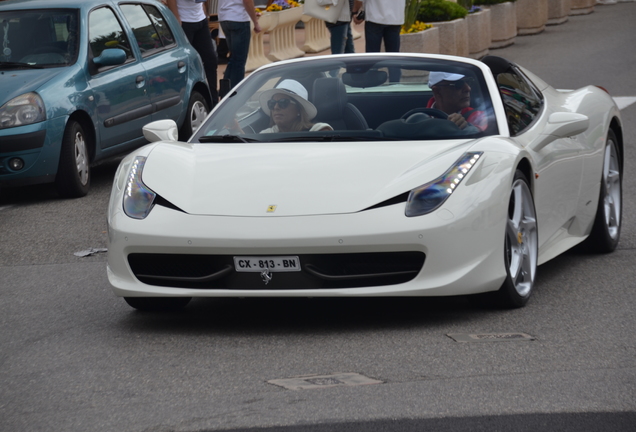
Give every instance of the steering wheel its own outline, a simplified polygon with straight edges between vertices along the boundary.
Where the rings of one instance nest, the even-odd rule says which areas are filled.
[[[416,108],[410,110],[403,115],[399,119],[406,120],[410,117],[415,114],[424,114],[430,117],[447,120],[448,114],[438,109],[432,108]]]
[[[63,56],[69,53],[53,45],[45,45],[36,48],[32,50],[29,54],[43,54],[45,53],[58,54]]]

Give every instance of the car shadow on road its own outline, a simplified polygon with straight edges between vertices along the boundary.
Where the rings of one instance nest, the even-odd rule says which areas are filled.
[[[486,319],[494,313],[510,313],[503,310],[488,310],[475,306],[467,297],[441,297],[385,298],[369,298],[195,298],[182,311],[170,313],[157,313],[132,311],[119,321],[119,325],[128,330],[146,333],[217,333],[227,335],[238,334],[245,335],[304,334],[377,331],[382,329],[393,330],[420,328],[433,329],[463,324],[467,321]]]

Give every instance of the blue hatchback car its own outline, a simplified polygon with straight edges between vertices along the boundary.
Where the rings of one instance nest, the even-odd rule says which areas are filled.
[[[0,187],[55,182],[59,194],[64,197],[84,196],[89,190],[92,165],[105,158],[128,151],[146,143],[141,127],[154,120],[171,119],[179,124],[181,137],[189,137],[207,115],[212,105],[208,84],[200,57],[188,41],[175,17],[162,3],[152,0],[11,0],[0,2]]]

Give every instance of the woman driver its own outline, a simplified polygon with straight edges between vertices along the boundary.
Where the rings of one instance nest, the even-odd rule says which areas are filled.
[[[315,106],[307,100],[308,93],[304,86],[295,80],[285,79],[274,88],[263,92],[259,98],[260,106],[265,113],[270,116],[271,123],[271,127],[260,132],[263,133],[292,132],[304,131],[332,131],[333,129],[328,123],[312,123],[311,121],[317,114],[317,110]]]

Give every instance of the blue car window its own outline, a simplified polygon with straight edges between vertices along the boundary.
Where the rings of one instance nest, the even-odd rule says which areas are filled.
[[[92,11],[89,18],[89,41],[93,57],[99,57],[104,49],[111,48],[120,48],[127,54],[127,61],[134,58],[127,36],[111,8],[105,7]]]
[[[148,14],[153,23],[158,35],[163,43],[164,47],[167,47],[175,45],[175,39],[167,23],[164,18],[161,14],[158,9],[153,6],[148,5],[144,5],[144,8]]]
[[[78,48],[77,29],[78,14],[76,10],[68,9],[43,9],[41,10],[24,10],[0,12],[0,61],[23,63],[27,65],[42,67],[57,67],[69,65],[76,61]]]
[[[138,45],[142,53],[142,57],[146,57],[169,45],[175,43],[172,35],[161,15],[157,9],[149,5],[123,4],[121,9],[128,23],[132,29]]]

